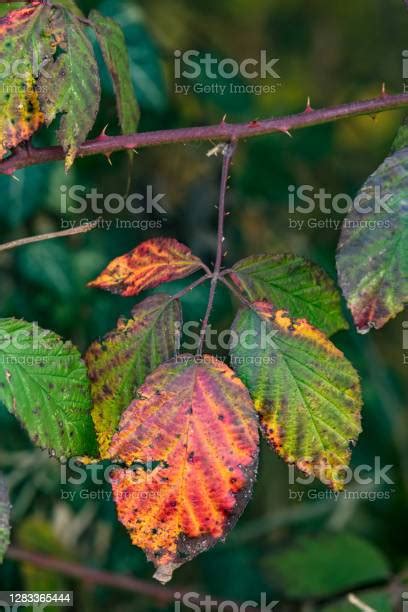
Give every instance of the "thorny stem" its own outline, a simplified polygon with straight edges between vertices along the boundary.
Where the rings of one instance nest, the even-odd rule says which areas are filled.
[[[230,124],[223,120],[218,125],[173,129],[116,136],[108,136],[104,134],[92,140],[85,142],[78,150],[79,157],[101,154],[109,155],[113,152],[174,143],[184,143],[198,141],[213,142],[225,142],[274,133],[284,133],[289,134],[291,130],[299,129],[342,119],[362,115],[374,115],[381,112],[408,106],[408,94],[389,95],[383,91],[378,97],[368,100],[348,103],[337,106],[314,110],[308,104],[303,112],[297,114],[257,121],[252,121],[240,124]],[[65,155],[62,147],[31,148],[28,152],[18,147],[12,155],[0,162],[0,174],[12,175],[15,171],[28,166],[64,159]]]
[[[208,326],[209,320],[213,306],[216,289],[220,277],[223,254],[224,232],[225,206],[226,194],[230,167],[232,158],[236,150],[237,142],[233,140],[223,148],[223,159],[220,188],[218,211],[217,249],[214,270],[211,276],[211,283],[208,303],[205,315],[202,324],[197,354],[202,354],[206,331]]]
[[[98,220],[84,224],[82,226],[45,234],[20,239],[5,243],[0,245],[0,252],[10,250],[24,245],[66,236],[70,236],[79,234],[86,233],[96,228],[98,224]]]
[[[293,130],[350,117],[367,114],[373,115],[384,111],[408,106],[408,94],[389,95],[383,92],[378,97],[370,100],[349,103],[325,109],[313,110],[308,103],[304,112],[293,115],[242,124],[229,124],[223,119],[220,124],[212,126],[175,129],[111,137],[104,135],[86,142],[79,148],[78,155],[80,157],[102,153],[107,154],[117,151],[173,143],[185,143],[193,141],[214,141],[227,140],[234,142],[244,138],[278,132],[288,133]],[[30,141],[29,146],[20,146],[7,158],[0,162],[0,174],[11,175],[17,170],[34,165],[64,159],[64,153],[61,147],[35,148]],[[34,242],[86,232],[97,226],[95,222],[81,227],[14,241],[0,246],[1,252]],[[212,274],[207,267],[203,266],[207,275]]]

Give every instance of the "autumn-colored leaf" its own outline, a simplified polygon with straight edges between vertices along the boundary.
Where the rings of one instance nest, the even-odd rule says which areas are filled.
[[[144,290],[155,287],[163,283],[183,278],[198,270],[202,265],[200,259],[193,255],[190,249],[176,240],[169,238],[156,238],[144,242],[130,252],[113,260],[95,281],[90,282],[88,286],[100,288],[124,296],[135,296]]]
[[[30,5],[10,12],[0,20],[0,54],[5,74],[2,75],[0,91],[0,159],[20,143],[29,139],[39,128],[44,120],[35,86],[38,71],[49,61],[55,51],[55,47],[49,24],[51,9],[43,3],[35,2]]]
[[[78,18],[60,5],[54,9],[52,25],[54,35],[58,41],[60,52],[55,61],[48,65],[46,73],[41,74],[37,84],[41,106],[47,126],[54,120],[57,114],[62,113],[58,134],[58,138],[66,154],[66,169],[70,168],[76,156],[78,148],[84,141],[94,124],[98,111],[101,91],[98,67],[91,44],[86,35],[84,26]]]
[[[257,418],[248,392],[244,385],[226,365],[208,355],[199,359],[187,354],[161,366],[150,375],[139,391],[139,396],[123,414],[118,433],[114,436],[110,450],[111,458],[131,465],[135,462],[161,462],[151,473],[140,470],[117,469],[113,476],[113,490],[120,520],[130,532],[132,542],[145,550],[147,557],[159,568],[154,577],[163,582],[170,580],[173,571],[226,536],[243,511],[250,497],[258,461],[258,439]]]
[[[95,10],[92,10],[88,18],[93,22],[97,38],[99,43],[114,86],[116,97],[117,107],[120,125],[123,133],[128,134],[135,132],[139,123],[140,112],[133,88],[128,53],[123,32],[119,25],[111,18],[105,17]]]
[[[248,297],[250,301],[265,300],[272,302],[276,307],[287,309],[292,316],[305,318],[313,325],[330,336],[339,330],[349,328],[341,309],[340,294],[333,281],[324,271],[316,265],[298,256],[291,254],[263,254],[249,257],[238,262],[232,268],[231,277],[234,282]]]
[[[408,154],[406,134],[403,127],[398,135],[395,148],[402,147],[386,159],[364,184],[357,197],[361,202],[360,211],[356,205],[344,221],[338,247],[337,264],[340,284],[359,332],[366,333],[372,328],[378,329],[402,310],[408,301]]]
[[[177,348],[177,326],[181,327],[181,311],[179,303],[163,293],[147,298],[135,306],[130,320],[120,319],[115,330],[107,334],[101,342],[95,342],[90,346],[85,358],[88,368],[94,405],[92,414],[98,437],[101,458],[105,458],[112,437],[117,428],[122,413],[134,399],[137,389],[149,374],[163,362],[175,356]]]
[[[10,10],[15,10],[26,7],[28,3],[22,2],[10,2],[12,1],[5,3],[0,3],[0,18],[4,17],[12,11]]]
[[[243,309],[238,313],[233,325],[234,336],[238,339],[231,351],[232,366],[249,389],[260,417],[261,425],[265,437],[283,459],[309,474],[313,474],[334,489],[343,488],[344,469],[349,463],[350,455],[349,444],[356,441],[361,429],[360,421],[361,399],[359,378],[354,369],[341,352],[318,330],[304,320],[291,318],[286,311],[278,310],[267,302],[255,302],[252,307]]]

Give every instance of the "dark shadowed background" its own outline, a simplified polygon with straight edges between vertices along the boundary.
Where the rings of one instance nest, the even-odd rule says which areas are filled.
[[[80,2],[85,12],[94,7],[116,18],[124,28],[130,51],[134,82],[142,110],[141,131],[215,123],[226,114],[228,121],[245,121],[302,111],[309,95],[314,108],[377,96],[383,81],[393,94],[403,91],[402,51],[408,47],[408,12],[401,0],[366,0],[337,2],[288,0],[146,1],[105,0]],[[404,572],[408,562],[407,503],[408,486],[407,393],[401,315],[380,331],[359,337],[354,331],[338,333],[333,339],[361,373],[364,397],[363,432],[353,453],[352,465],[392,465],[387,474],[393,483],[350,484],[350,490],[359,492],[352,499],[336,498],[320,484],[291,484],[288,467],[263,444],[259,476],[251,503],[228,540],[176,571],[173,581],[176,586],[210,594],[217,600],[260,601],[261,593],[282,602],[276,610],[355,610],[352,604],[339,603],[336,597],[362,586],[368,588],[367,602],[376,610],[391,610],[389,592],[396,598],[395,609],[403,609],[398,586],[383,590],[390,577]],[[110,261],[153,235],[175,236],[209,264],[214,260],[216,241],[216,208],[220,158],[205,156],[212,146],[210,142],[140,150],[130,172],[126,153],[113,155],[111,167],[101,155],[78,161],[66,177],[62,162],[19,171],[18,180],[0,176],[0,242],[63,228],[67,223],[97,217],[89,208],[82,214],[61,211],[61,186],[80,185],[106,194],[146,193],[147,186],[166,196],[160,201],[167,214],[102,214],[112,225],[85,235],[21,248],[0,256],[1,316],[22,318],[52,329],[84,350],[91,342],[113,328],[119,315],[128,315],[136,299],[117,297],[85,286]],[[328,214],[291,215],[288,210],[288,186],[303,184],[353,196],[387,154],[403,113],[390,111],[374,118],[363,117],[294,132],[292,139],[280,133],[240,143],[234,163],[229,193],[226,233],[227,264],[254,253],[290,251],[308,257],[335,277],[335,253],[339,230],[312,228],[313,219],[328,219]],[[153,570],[141,551],[131,545],[125,529],[117,522],[114,504],[110,500],[88,501],[88,493],[109,494],[109,485],[98,486],[89,479],[81,485],[62,485],[59,465],[33,446],[17,421],[4,408],[0,410],[0,469],[7,474],[13,506],[13,541],[20,546],[90,566],[150,579]],[[263,94],[175,93],[174,51],[190,49],[237,61],[258,56],[262,48],[279,61],[275,66],[280,78],[254,81],[259,85],[274,84],[276,92]],[[94,587],[8,560],[0,569],[1,589],[75,589],[77,610],[152,611],[162,609],[153,599],[103,587]],[[109,134],[119,133],[110,81],[104,77],[103,102],[94,134],[107,125]],[[237,303],[220,287],[211,321],[220,330],[230,325]],[[183,300],[185,321],[201,319],[205,309],[209,286],[203,285]],[[129,229],[115,227],[119,220],[137,222],[142,227]],[[289,217],[306,220],[302,231],[290,227]],[[37,142],[53,142],[52,129],[38,135]],[[191,280],[171,284],[174,293]],[[357,583],[341,581],[350,571]],[[313,534],[313,539],[299,542],[298,537]],[[74,492],[73,501],[66,500],[67,492]],[[155,227],[142,230],[144,221]]]

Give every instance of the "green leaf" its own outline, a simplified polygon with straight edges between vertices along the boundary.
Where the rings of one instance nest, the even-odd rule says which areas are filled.
[[[134,87],[136,88],[138,101],[141,107],[157,112],[163,111],[168,101],[168,95],[159,51],[145,22],[144,12],[139,5],[133,2],[123,2],[119,3],[115,0],[106,0],[98,7],[101,13],[114,19],[120,26],[124,32],[128,54],[129,54],[131,75]]]
[[[181,310],[178,302],[163,294],[157,294],[136,305],[132,311],[132,320],[118,320],[117,328],[105,336],[101,342],[96,342],[91,345],[85,357],[89,372],[94,408],[92,414],[97,432],[101,456],[105,457],[113,434],[116,430],[122,413],[134,399],[136,390],[144,381],[147,376],[162,363],[175,355],[177,348],[177,326],[181,326]]]
[[[285,550],[270,556],[264,559],[263,566],[270,579],[281,587],[285,596],[291,599],[303,600],[324,598],[348,591],[360,586],[367,586],[381,580],[386,580],[390,575],[389,565],[383,555],[370,543],[351,534],[326,534],[299,537],[292,545]]]
[[[0,55],[3,63],[4,73],[1,80],[0,97],[0,159],[20,143],[29,139],[39,128],[43,122],[43,116],[40,110],[39,98],[35,87],[38,74],[42,66],[48,62],[55,52],[54,37],[49,27],[51,15],[51,8],[43,4],[36,3],[10,12],[0,20]]]
[[[9,544],[10,532],[10,524],[9,520],[10,514],[10,506],[6,483],[3,476],[0,473],[0,563],[2,563],[7,549]]]
[[[340,299],[340,295],[332,279],[320,268],[314,264],[292,254],[274,255],[272,253],[248,257],[233,265],[231,278],[240,289],[246,293],[250,301],[267,300],[279,308],[286,308],[293,317],[305,317],[309,322],[329,336],[342,329],[347,329],[348,325],[342,314]]]
[[[391,154],[401,149],[408,147],[408,116],[406,116],[402,124],[399,129],[391,147]]]
[[[96,35],[112,80],[116,96],[117,108],[121,129],[124,134],[130,134],[137,130],[140,114],[132,83],[128,54],[123,32],[118,24],[111,18],[105,17],[95,10],[92,10],[89,16],[95,27]]]
[[[6,406],[24,425],[33,441],[41,447],[49,449],[50,454],[57,457],[96,454],[96,441],[94,428],[90,414],[91,406],[90,388],[85,366],[78,351],[70,342],[64,343],[62,339],[53,332],[41,329],[35,324],[13,319],[0,319],[0,399]]]
[[[348,465],[350,457],[349,443],[355,442],[361,430],[360,420],[361,396],[358,375],[342,353],[318,330],[305,321],[291,318],[286,311],[276,309],[268,302],[255,302],[251,308],[241,309],[232,326],[235,343],[231,350],[232,366],[251,392],[260,420],[264,436],[286,462],[296,464],[298,468],[321,479],[326,484],[336,489],[342,489],[344,484],[344,468]]]
[[[337,266],[340,284],[359,332],[366,333],[372,328],[379,329],[400,312],[408,300],[408,150],[406,146],[406,126],[402,127],[393,146],[395,153],[385,159],[381,165],[368,179],[356,197],[362,199],[361,206],[370,212],[359,212],[355,205],[344,221],[337,252]],[[383,201],[387,208],[382,206]]]
[[[63,113],[58,133],[58,138],[66,154],[66,170],[70,168],[73,163],[79,147],[85,140],[95,121],[99,107],[100,97],[100,82],[98,68],[92,46],[85,33],[85,28],[77,18],[64,8],[56,8],[54,18],[53,27],[58,39],[59,46],[62,52],[52,64],[48,65],[46,73],[42,74],[38,81],[38,87],[41,106],[47,126],[53,121],[58,113]]]

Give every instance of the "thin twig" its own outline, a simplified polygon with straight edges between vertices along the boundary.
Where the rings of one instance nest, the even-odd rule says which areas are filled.
[[[15,546],[9,546],[7,553],[7,557],[13,560],[28,563],[47,570],[59,573],[92,585],[99,585],[116,589],[135,593],[154,598],[156,600],[165,603],[170,603],[175,601],[175,592],[181,596],[185,594],[191,594],[192,589],[187,590],[174,585],[172,589],[149,581],[124,575],[91,568],[75,563],[66,561],[40,553],[25,550]],[[247,612],[260,612],[259,608],[249,606]],[[197,597],[201,600],[205,597],[197,592]],[[240,607],[239,601],[235,607]]]
[[[97,584],[141,594],[147,595],[163,602],[170,602],[174,600],[174,591],[179,589],[171,589],[143,580],[124,575],[98,570],[44,555],[40,553],[23,550],[14,546],[10,546],[7,552],[7,556],[13,560],[26,562],[42,568],[69,576],[91,584]]]
[[[110,154],[116,151],[125,150],[131,150],[140,148],[175,143],[184,143],[197,141],[214,142],[225,142],[274,133],[289,133],[290,131],[360,115],[373,115],[388,110],[396,109],[408,106],[408,94],[389,95],[382,91],[378,97],[368,100],[349,103],[323,109],[313,110],[307,105],[303,112],[287,116],[238,124],[229,124],[223,120],[219,124],[210,126],[173,129],[116,136],[102,136],[86,142],[78,149],[78,156],[83,157],[98,154]],[[44,147],[25,151],[21,148],[17,148],[11,156],[0,162],[0,174],[10,175],[19,169],[29,166],[64,159],[65,153],[61,147]]]
[[[70,236],[89,232],[97,227],[99,221],[90,222],[78,227],[68,229],[50,233],[20,239],[5,243],[0,245],[0,252],[9,250],[29,244],[67,236]]]
[[[202,324],[199,343],[197,352],[199,356],[202,354],[206,331],[213,306],[217,283],[220,275],[223,255],[224,229],[225,209],[225,202],[229,171],[232,158],[234,154],[237,145],[236,141],[233,141],[226,145],[223,152],[223,159],[218,210],[217,250],[213,274],[212,273],[209,297],[206,312]]]
[[[190,292],[192,290],[203,283],[211,278],[212,274],[209,270],[209,273],[201,277],[171,297],[171,301],[175,300],[180,299]]]
[[[238,299],[240,301],[248,308],[252,308],[253,306],[250,301],[247,300],[244,296],[233,284],[226,280],[224,276],[221,275],[219,279]]]

